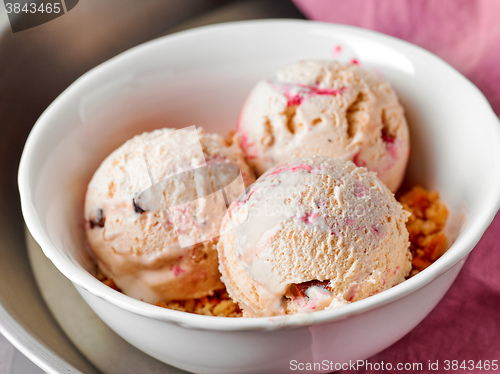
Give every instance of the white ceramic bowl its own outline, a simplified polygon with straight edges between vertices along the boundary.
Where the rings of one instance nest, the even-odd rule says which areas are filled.
[[[90,71],[69,87],[42,115],[31,132],[21,159],[19,182],[23,214],[33,236],[58,269],[72,281],[85,300],[108,325],[131,344],[162,361],[186,370],[207,373],[226,373],[289,372],[291,359],[300,362],[320,362],[324,360],[340,363],[366,358],[382,350],[406,334],[432,310],[455,279],[467,256],[488,226],[499,206],[500,196],[500,124],[481,92],[450,66],[426,51],[397,39],[357,28],[305,21],[272,20],[229,23],[187,31],[150,42],[130,50]],[[186,314],[149,305],[114,291],[95,279],[88,271],[93,267],[84,254],[83,202],[86,185],[95,170],[108,153],[134,134],[160,127],[183,127],[195,125],[223,134],[235,127],[239,111],[248,92],[259,79],[272,76],[281,67],[300,58],[357,58],[367,69],[374,69],[391,82],[406,109],[411,133],[411,156],[407,177],[408,184],[423,183],[426,187],[439,190],[452,212],[449,233],[453,244],[447,253],[429,268],[407,281],[387,291],[338,309],[300,315],[257,319],[229,319]]]

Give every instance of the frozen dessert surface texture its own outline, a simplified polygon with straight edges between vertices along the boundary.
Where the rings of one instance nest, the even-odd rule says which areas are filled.
[[[330,157],[314,156],[294,160],[271,169],[264,174],[237,200],[232,203],[223,221],[218,247],[220,270],[229,295],[242,308],[244,317],[259,317],[297,313],[333,308],[359,300],[387,289],[403,281],[412,268],[408,232],[405,226],[408,214],[390,191],[374,174],[347,161]]]
[[[227,141],[217,135],[197,131],[199,142],[182,144],[183,152],[175,152],[161,143],[162,136],[173,133],[173,129],[162,129],[136,136],[111,153],[101,164],[88,185],[84,210],[86,231],[88,243],[104,276],[113,281],[116,287],[131,297],[151,303],[198,298],[213,294],[215,290],[223,289],[219,273],[216,247],[217,238],[184,247],[179,244],[178,235],[182,227],[173,225],[172,218],[167,210],[145,210],[137,204],[136,198],[147,186],[148,178],[140,168],[139,160],[143,153],[149,155],[149,172],[157,182],[188,169],[200,166],[200,160],[196,153],[201,153],[207,165],[214,163],[232,163],[239,167],[246,183],[252,183],[254,179],[253,173],[245,161],[244,154],[237,141]],[[211,181],[200,178],[190,181],[177,180],[164,186],[162,198],[167,199],[171,204],[196,199],[197,191],[209,188]],[[201,204],[193,215],[200,221],[210,221],[213,208],[210,204]],[[190,217],[187,213],[179,222],[191,225]],[[184,130],[177,130],[175,134],[179,135]]]
[[[391,85],[379,76],[356,65],[324,60],[307,60],[294,63],[279,71],[275,80],[260,81],[251,92],[240,114],[238,129],[242,136],[242,145],[250,162],[260,175],[270,168],[297,157],[317,155],[332,156],[352,161],[358,166],[363,166],[375,172],[391,191],[396,192],[404,175],[409,155],[409,132],[403,109]]]

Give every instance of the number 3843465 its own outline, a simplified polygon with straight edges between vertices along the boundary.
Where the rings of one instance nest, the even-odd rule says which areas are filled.
[[[59,13],[62,11],[60,2],[56,2],[52,3],[48,2],[36,3],[35,2],[27,3],[22,4],[17,2],[13,2],[11,3],[5,3],[6,10],[8,14],[15,13],[29,13],[33,14],[38,13]]]
[[[443,369],[446,370],[460,370],[458,369],[466,370],[487,371],[491,370],[497,372],[499,368],[498,360],[482,360],[477,361],[471,360],[444,360],[444,365]]]

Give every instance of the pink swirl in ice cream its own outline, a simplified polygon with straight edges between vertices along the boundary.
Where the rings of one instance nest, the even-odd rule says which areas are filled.
[[[329,96],[333,96],[341,94],[346,90],[346,86],[339,89],[327,88],[322,88],[317,85],[313,86],[307,86],[303,84],[285,83],[277,81],[266,81],[275,91],[279,92],[284,95],[287,99],[287,106],[300,105],[307,98],[324,95]]]
[[[395,193],[403,178],[409,154],[409,133],[403,110],[393,89],[376,74],[365,70],[355,64],[345,64],[333,61],[316,61],[312,60],[294,63],[279,71],[275,80],[260,81],[251,92],[241,112],[237,129],[242,135],[242,145],[250,161],[259,175],[272,167],[297,157],[316,155],[331,156],[353,161],[359,166],[365,166],[376,174]]]
[[[374,174],[347,161],[330,157],[314,156],[293,160],[263,174],[240,199],[231,205],[223,221],[218,247],[221,275],[230,295],[242,308],[245,316],[251,317],[268,316],[332,308],[362,299],[391,287],[403,281],[411,268],[408,234],[405,225],[408,215],[385,185]]]

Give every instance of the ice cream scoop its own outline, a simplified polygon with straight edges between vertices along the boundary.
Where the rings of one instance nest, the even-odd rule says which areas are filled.
[[[242,145],[250,162],[260,175],[270,168],[297,157],[317,155],[332,156],[352,161],[358,166],[364,166],[375,173],[395,193],[402,181],[409,155],[409,132],[403,109],[391,85],[379,76],[356,65],[324,60],[308,60],[294,63],[278,72],[276,79],[259,82],[250,93],[240,115],[238,130],[242,135]]]
[[[87,239],[100,270],[108,277],[127,295],[150,303],[204,297],[223,287],[219,273],[216,247],[218,232],[217,221],[219,215],[222,220],[226,207],[214,187],[221,188],[230,181],[227,177],[235,169],[220,167],[226,165],[235,165],[247,185],[254,181],[253,172],[245,162],[244,155],[237,141],[227,141],[215,134],[207,134],[193,127],[179,130],[163,129],[139,135],[128,141],[108,156],[95,173],[88,186],[84,209]],[[149,190],[156,193],[157,200],[150,207],[141,200]],[[216,227],[217,234],[209,237],[202,235]],[[240,190],[245,191],[242,181]]]
[[[293,160],[267,171],[238,199],[232,203],[222,223],[222,233],[219,239],[218,248],[221,275],[229,294],[243,309],[244,317],[259,317],[313,311],[336,307],[356,301],[387,289],[403,281],[411,269],[411,255],[409,249],[409,236],[405,224],[408,214],[390,191],[373,173],[348,161],[324,156],[313,156]]]

